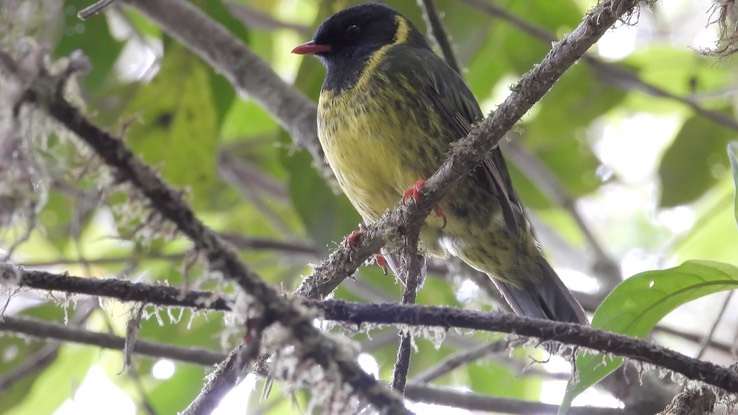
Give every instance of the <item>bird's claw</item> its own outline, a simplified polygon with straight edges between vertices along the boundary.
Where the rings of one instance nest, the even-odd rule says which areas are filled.
[[[362,231],[366,231],[366,226],[360,223],[359,227],[360,229],[352,231],[345,239],[348,246],[353,249],[358,245],[359,238],[361,237]],[[375,255],[375,261],[376,265],[382,269],[384,275],[388,275],[388,264],[384,257],[378,251]]]
[[[414,203],[419,203],[422,198],[422,189],[426,181],[422,179],[420,179],[410,188],[404,191],[402,199],[403,203],[407,200],[411,198],[416,202]],[[442,219],[443,225],[442,223],[441,229],[445,228],[447,224],[447,219],[445,214],[443,210],[440,206],[435,206],[432,211],[433,215]]]

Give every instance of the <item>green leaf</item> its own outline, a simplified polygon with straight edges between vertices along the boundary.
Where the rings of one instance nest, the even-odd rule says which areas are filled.
[[[720,173],[728,168],[724,153],[727,143],[734,137],[732,132],[703,117],[695,115],[686,121],[677,135],[673,143],[665,152],[659,165],[659,175],[662,190],[659,203],[660,207],[672,207],[694,201],[701,196],[718,181]]]
[[[738,287],[738,267],[725,263],[695,260],[686,262],[675,268],[640,273],[624,281],[610,293],[597,310],[593,318],[592,327],[611,332],[642,338],[646,336],[661,319],[679,306],[706,295]],[[610,358],[598,353],[578,355],[576,363],[578,381],[570,380],[559,414],[565,414],[574,398],[589,387],[595,384],[618,368],[624,360],[620,357]]]
[[[176,370],[174,375],[165,381],[154,381],[150,386],[147,392],[156,413],[161,414],[174,414],[184,410],[187,406],[198,394],[203,385],[204,379],[206,372],[203,368],[195,365],[183,364],[176,364]]]
[[[27,371],[25,376],[12,382],[9,387],[0,393],[0,413],[4,413],[25,400],[30,390],[38,378],[42,376],[47,368],[53,365],[56,357],[51,356],[47,362],[42,364],[37,353],[49,344],[41,340],[24,338],[20,336],[5,335],[0,343],[0,366],[0,373],[7,374],[24,366],[30,361],[35,361],[35,370]],[[19,316],[28,317],[39,320],[50,321],[61,321],[64,317],[64,312],[57,304],[44,304],[34,307],[28,308],[19,313]]]
[[[613,86],[599,79],[594,71],[588,65],[573,65],[562,77],[537,106],[538,113],[525,129],[525,133],[534,147],[548,146],[557,142],[566,141],[572,141],[570,136],[579,130],[588,127],[591,122],[621,103],[626,94],[624,90]]]
[[[176,42],[168,42],[160,70],[150,84],[141,88],[127,110],[128,115],[143,117],[143,122],[132,125],[127,136],[127,143],[149,163],[159,166],[163,164],[161,172],[166,179],[175,186],[189,186],[197,197],[195,205],[201,205],[207,200],[215,180],[215,157],[218,137],[217,112],[213,100],[210,74],[202,61]]]
[[[643,81],[679,96],[687,96],[691,94],[702,92],[711,92],[725,88],[733,73],[730,67],[726,65],[716,65],[714,59],[697,54],[687,48],[669,48],[657,46],[655,47],[643,48],[630,55],[624,61],[627,67],[638,67],[638,77]],[[655,100],[650,99],[651,105],[656,104]]]
[[[734,183],[735,187],[734,200],[734,216],[738,225],[738,142],[732,140],[727,147],[728,155],[730,162]]]
[[[90,347],[81,347],[77,345],[69,344],[61,347],[58,355],[54,362],[46,368],[29,388],[25,390],[24,399],[19,405],[8,411],[3,413],[7,415],[36,414],[51,414],[68,398],[73,396],[74,388],[82,382],[96,357],[97,349]]]
[[[108,77],[117,59],[122,48],[122,43],[114,39],[111,35],[105,15],[100,14],[83,21],[77,17],[77,12],[88,6],[90,2],[83,0],[66,0],[64,4],[65,19],[61,38],[54,51],[55,57],[64,57],[79,49],[89,58],[91,65],[91,71],[80,80],[88,93],[95,93]]]
[[[304,224],[308,235],[321,247],[331,246],[357,227],[361,220],[359,216],[344,195],[336,195],[318,174],[312,165],[312,159],[308,153],[303,151],[289,156],[285,150],[284,164],[290,173],[288,180],[288,191],[294,207]]]
[[[530,376],[520,376],[519,370],[513,370],[493,361],[485,360],[468,365],[469,387],[475,392],[487,395],[527,400],[539,400],[543,381],[540,377]],[[515,352],[520,352],[529,353],[529,350],[520,349]],[[515,353],[519,355],[522,353]]]

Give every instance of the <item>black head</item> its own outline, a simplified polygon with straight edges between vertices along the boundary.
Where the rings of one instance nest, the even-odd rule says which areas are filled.
[[[399,42],[403,42],[419,46],[428,47],[422,34],[416,29],[414,25],[390,7],[376,3],[366,3],[340,11],[327,19],[317,30],[312,41],[308,42],[293,49],[292,53],[317,55],[330,70],[332,66],[346,63],[356,59],[366,59],[370,54],[383,46]],[[398,38],[401,23],[406,28],[406,33],[402,40]]]

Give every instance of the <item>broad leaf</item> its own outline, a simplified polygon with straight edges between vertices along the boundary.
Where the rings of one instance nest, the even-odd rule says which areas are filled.
[[[592,327],[643,339],[661,319],[679,306],[706,295],[738,287],[738,267],[730,264],[710,261],[688,261],[677,267],[664,270],[642,272],[626,280],[610,293],[597,310],[592,321]],[[589,387],[595,384],[618,368],[624,360],[620,357],[610,358],[598,353],[579,355],[576,362],[578,382],[570,378],[569,386],[558,414],[565,414],[574,398]]]
[[[131,116],[143,117],[143,122],[134,124],[127,135],[127,143],[148,162],[161,167],[163,176],[176,187],[189,186],[197,198],[194,203],[199,206],[207,202],[209,193],[214,190],[216,145],[218,137],[217,112],[214,104],[210,73],[202,61],[177,43],[168,42],[160,71],[147,87],[142,89],[130,105],[127,112]]]
[[[673,143],[664,154],[659,167],[659,176],[662,188],[659,204],[663,207],[670,207],[691,202],[700,197],[718,181],[716,173],[728,167],[724,157],[725,145],[735,136],[732,132],[710,120],[696,115],[686,121],[677,135]]]

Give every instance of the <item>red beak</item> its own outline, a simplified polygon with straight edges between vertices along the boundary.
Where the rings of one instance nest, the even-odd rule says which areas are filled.
[[[329,45],[325,45],[317,44],[313,41],[310,41],[303,44],[296,46],[291,52],[295,54],[304,55],[310,55],[322,53],[331,51],[333,48]]]

